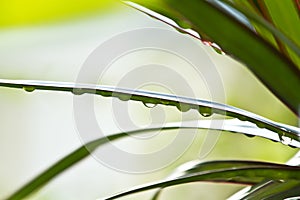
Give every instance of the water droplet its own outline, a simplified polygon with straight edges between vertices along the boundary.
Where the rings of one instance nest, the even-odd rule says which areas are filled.
[[[170,103],[170,101],[166,100],[162,100],[161,98],[160,103],[164,105],[169,105]]]
[[[190,110],[191,108],[192,107],[188,104],[182,103],[180,103],[176,106],[178,110],[182,112],[186,112]]]
[[[238,116],[237,118],[242,121],[247,121],[247,118],[244,116]]]
[[[74,88],[72,91],[73,94],[76,95],[80,95],[84,94],[84,90],[81,88]]]
[[[204,117],[208,117],[212,115],[213,113],[211,108],[207,107],[200,107],[199,109],[199,113]]]
[[[111,97],[112,96],[112,92],[106,91],[100,91],[99,94],[104,97]]]
[[[35,87],[33,86],[24,86],[23,89],[27,92],[33,92],[35,89]]]
[[[156,107],[157,104],[151,103],[145,103],[143,102],[144,105],[149,108],[153,108]]]
[[[256,137],[254,136],[256,135],[247,134],[243,134],[246,136],[250,138]]]
[[[126,94],[119,94],[115,96],[117,96],[117,98],[118,98],[122,101],[126,101],[130,100],[131,96]]]
[[[257,121],[256,126],[259,128],[265,128],[265,124],[258,122]]]
[[[290,145],[292,141],[292,139],[286,136],[282,135],[283,136],[279,136],[282,144],[286,145]]]

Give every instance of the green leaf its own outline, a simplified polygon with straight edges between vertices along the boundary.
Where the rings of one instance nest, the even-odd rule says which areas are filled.
[[[115,97],[124,100],[131,100],[171,106],[175,106],[180,110],[182,110],[181,106],[185,108],[189,107],[192,109],[196,109],[202,112],[211,113],[211,112],[238,118],[244,121],[235,120],[235,119],[222,121],[224,126],[220,127],[211,126],[208,120],[204,120],[197,123],[198,126],[181,123],[178,125],[170,124],[166,124],[162,127],[160,126],[142,130],[134,130],[124,133],[113,135],[93,141],[79,148],[55,164],[17,191],[10,197],[7,199],[17,199],[25,197],[37,190],[52,179],[67,169],[86,157],[99,146],[107,142],[122,138],[131,134],[136,134],[149,131],[160,130],[185,129],[191,129],[200,128],[222,130],[246,134],[261,136],[273,140],[277,140],[272,135],[273,131],[281,137],[286,137],[290,138],[290,145],[300,147],[299,142],[299,135],[300,131],[295,127],[280,124],[264,118],[249,112],[245,111],[229,106],[197,99],[194,99],[166,94],[110,87],[106,86],[99,86],[84,84],[77,84],[62,82],[36,81],[16,80],[6,80],[0,79],[0,87],[21,88],[28,92],[32,92],[36,90],[58,91],[65,92],[71,92],[77,95],[81,95],[86,93],[108,97]],[[252,122],[248,124],[245,120]],[[263,127],[267,129],[257,128],[259,127]],[[269,133],[266,129],[270,130]]]
[[[126,137],[131,134],[140,134],[146,132],[161,130],[162,131],[178,129],[187,129],[206,128],[201,126],[195,127],[187,125],[185,126],[181,123],[178,125],[174,125],[173,123],[169,125],[165,123],[164,128],[160,126],[141,130],[134,130],[122,133],[112,135],[92,141],[82,146],[71,153],[47,169],[39,175],[25,185],[9,197],[8,196],[7,200],[20,199],[25,197],[31,194],[43,186],[55,177],[69,168],[73,166],[78,162],[82,160],[88,156],[97,148],[102,145],[110,141],[112,141]]]
[[[268,200],[275,199],[283,199],[294,196],[299,196],[300,194],[300,182],[298,181],[269,181],[266,183],[260,184],[249,191],[248,194],[242,199],[264,199]]]
[[[167,5],[164,9],[156,10],[151,0],[142,1],[138,0],[133,1],[146,7],[169,17],[179,24],[182,24],[181,19],[186,24],[188,24],[201,35],[208,36],[212,41],[217,43],[223,50],[246,65],[268,88],[272,92],[296,114],[300,116],[298,112],[300,101],[300,93],[297,91],[300,86],[300,72],[297,66],[272,46],[260,36],[240,22],[237,18],[233,16],[223,7],[216,5],[214,1],[205,1],[191,0],[185,1],[165,0],[161,1]],[[177,13],[171,16],[170,13]],[[184,18],[180,18],[182,15]]]
[[[201,181],[216,182],[222,182],[244,184],[252,185],[260,182],[266,179],[281,180],[288,181],[290,180],[299,182],[300,178],[300,168],[298,167],[269,163],[262,162],[240,161],[213,161],[211,162],[206,162],[197,164],[188,169],[183,171],[184,173],[183,175],[172,177],[166,180],[153,183],[138,187],[133,188],[118,194],[105,198],[106,200],[110,200],[122,197],[139,192],[145,191],[157,188],[164,188],[176,185],[184,184],[188,183]]]
[[[245,188],[238,192],[228,198],[228,200],[240,200],[245,199],[250,200],[263,199],[267,200],[276,199],[283,199],[294,196],[298,196],[300,195],[300,191],[299,189],[300,185],[299,181],[294,181],[288,180],[290,181],[276,180],[267,180],[253,186]]]
[[[293,0],[279,1],[269,0],[265,0],[264,2],[267,8],[271,18],[273,24],[281,31],[287,35],[299,46],[300,46],[300,37],[299,39],[300,31],[300,26],[298,26],[300,22],[298,11],[296,5]]]
[[[178,129],[178,127],[171,127],[163,128],[159,127],[159,128],[148,129],[138,130],[127,132],[112,135],[92,141],[80,147],[65,157],[63,158],[36,177],[11,195],[5,200],[17,200],[22,199],[28,196],[39,189],[46,184],[55,177],[85,158],[97,148],[105,143],[126,137],[130,134],[139,134],[147,132],[155,131],[160,130],[167,130]]]
[[[228,200],[252,199],[284,199],[288,197],[295,196],[299,196],[300,194],[300,183],[297,181],[282,181],[272,180],[268,180],[261,183],[255,185],[251,187],[245,188],[231,196]],[[287,163],[287,165],[298,166],[299,168],[300,163],[299,161],[300,151],[298,151],[298,153],[293,156]]]
[[[271,26],[275,27],[288,37],[295,45],[300,46],[300,40],[298,36],[300,33],[300,27],[295,25],[300,23],[300,19],[298,15],[297,4],[292,0],[281,1],[275,0],[271,0],[261,1],[253,0],[247,1],[235,0],[234,2],[240,7],[244,7],[245,12],[241,12],[244,14],[250,10],[254,11],[258,14],[262,16],[267,21],[268,21]],[[300,69],[300,57],[299,52],[297,53],[293,47],[282,42],[283,40],[279,40],[277,35],[272,32],[275,38],[275,44],[278,48],[281,53],[292,59],[298,66]],[[260,26],[256,26],[256,30],[257,30],[259,34],[265,38],[270,38],[268,33],[263,30]],[[229,2],[228,0],[223,1]],[[255,26],[255,19],[254,24]]]
[[[283,1],[266,0],[264,3],[271,18],[273,24],[281,31],[287,35],[299,46],[300,46],[300,37],[299,39],[300,31],[300,26],[297,24],[300,24],[300,20],[295,2],[293,0],[289,0]],[[293,59],[294,59],[296,63],[300,63],[300,59],[299,55],[294,55],[293,51],[292,51],[288,49],[289,55],[290,53]]]
[[[159,200],[159,198],[163,190],[164,189],[158,189],[158,192],[157,190],[153,196],[152,196],[151,200]]]
[[[185,97],[181,97],[174,95],[151,92],[137,90],[117,88],[113,87],[85,84],[78,84],[63,82],[37,81],[19,80],[12,80],[0,79],[0,87],[21,88],[28,92],[32,92],[36,90],[59,91],[66,92],[70,92],[76,95],[91,94],[96,95],[100,95],[104,97],[116,97],[123,101],[126,100],[139,101],[146,105],[147,103],[154,104],[160,104],[166,106],[175,106],[179,111],[184,112],[191,110],[196,110],[203,116],[207,117],[213,114],[217,114],[236,118],[244,121],[248,121],[255,124],[258,127],[267,129],[278,134],[280,140],[285,143],[283,139],[289,138],[293,140],[288,143],[291,145],[297,147],[300,140],[300,132],[299,128],[294,127],[275,122],[260,116],[247,111],[223,104],[202,100]]]
[[[74,151],[47,169],[39,175],[25,185],[9,197],[8,200],[24,198],[39,189],[61,173],[63,172],[88,156],[97,148],[106,143],[112,141],[126,137],[131,134],[140,134],[145,132],[158,131],[158,130],[163,131],[179,129],[206,129],[221,130],[239,133],[246,134],[253,134],[255,137],[256,131],[263,131],[265,130],[255,127],[250,128],[249,132],[245,131],[245,127],[247,127],[247,124],[243,124],[246,122],[240,122],[240,124],[236,125],[236,121],[232,123],[232,120],[225,120],[223,128],[216,128],[208,123],[204,123],[208,120],[204,120],[202,123],[201,121],[195,126],[193,122],[191,126],[188,122],[181,122],[177,124],[172,123],[168,124],[164,124],[163,126],[157,125],[157,127],[153,126],[147,129],[139,130],[133,130],[122,133],[111,135],[105,138],[101,138],[94,141],[90,142]],[[201,168],[195,167],[188,170],[187,169],[187,173],[193,173],[196,171],[192,169],[198,170]],[[223,163],[222,165],[217,164],[213,166],[216,168],[227,166]],[[238,163],[230,162],[228,166],[233,166],[231,164],[240,165],[245,163]],[[160,192],[159,190],[153,198],[157,198]],[[201,164],[202,169],[206,169],[204,164]]]
[[[274,24],[271,20],[269,16],[270,15],[266,9],[267,8],[258,7],[258,8],[255,6],[263,6],[265,2],[266,1],[261,1],[259,4],[249,3],[253,1],[247,1],[235,0],[233,4],[231,1],[225,0],[221,0],[231,6],[233,8],[240,12],[247,17],[250,22],[255,26],[256,26],[256,29],[260,35],[266,39],[268,39],[270,43],[278,42],[282,45],[286,45],[288,48],[292,49],[295,54],[299,57],[300,57],[300,39],[295,40],[295,38],[292,38],[291,35],[286,32],[283,32],[279,30],[277,26],[274,26]],[[270,36],[274,36],[276,41],[273,40],[274,38],[271,39]],[[262,17],[256,13],[259,13],[262,12]],[[298,63],[298,67],[300,67],[300,63],[296,62],[296,64]],[[259,11],[252,11],[256,9],[259,9]],[[286,52],[280,52],[283,54]],[[279,49],[280,51],[280,46]]]

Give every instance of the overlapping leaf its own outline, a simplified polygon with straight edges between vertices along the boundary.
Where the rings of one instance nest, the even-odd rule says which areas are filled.
[[[133,1],[155,11],[172,19],[178,24],[182,24],[196,31],[203,37],[217,43],[223,50],[246,65],[269,89],[297,115],[300,102],[300,93],[297,91],[300,86],[300,72],[298,68],[289,58],[282,54],[265,40],[248,27],[241,23],[239,19],[230,13],[216,1],[201,1],[193,0],[185,1],[165,0],[161,1],[165,6],[159,9],[155,8],[153,0],[147,0],[143,1],[137,0]],[[299,54],[300,51],[297,45],[293,44]]]
[[[133,194],[139,192],[157,188],[164,188],[176,185],[188,183],[201,181],[216,182],[222,182],[243,184],[250,185],[256,184],[264,180],[269,179],[275,180],[294,181],[299,183],[300,177],[300,168],[298,167],[269,163],[260,162],[242,161],[213,161],[207,162],[194,164],[190,167],[186,169],[179,171],[179,173],[166,180],[157,182],[134,188],[130,189],[129,190],[112,196],[104,199],[106,200],[110,200]]]
[[[145,103],[150,103],[175,106],[181,111],[187,111],[190,109],[197,109],[210,115],[214,113],[236,117],[245,121],[234,119],[224,120],[220,126],[215,126],[208,120],[199,121],[196,126],[192,123],[185,122],[178,124],[167,124],[163,126],[159,125],[143,130],[130,130],[127,132],[113,135],[93,141],[79,148],[58,162],[31,181],[7,199],[16,199],[25,197],[38,189],[48,182],[53,178],[86,157],[97,148],[108,141],[112,141],[132,134],[137,134],[157,130],[188,129],[194,129],[199,128],[206,129],[210,129],[240,133],[250,135],[264,137],[276,141],[281,141],[282,137],[288,137],[290,146],[300,147],[299,136],[300,132],[298,128],[277,123],[245,111],[229,106],[217,103],[166,94],[162,94],[153,92],[139,91],[127,89],[116,88],[105,86],[99,86],[83,84],[78,84],[55,82],[12,80],[0,80],[0,86],[4,87],[21,88],[28,92],[32,92],[35,90],[43,90],[54,91],[71,92],[77,95],[81,95],[85,93],[116,97],[122,100],[130,100],[141,101]],[[264,127],[264,129],[258,127]]]

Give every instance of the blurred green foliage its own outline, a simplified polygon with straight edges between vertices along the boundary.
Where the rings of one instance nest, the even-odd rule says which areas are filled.
[[[64,20],[76,17],[80,17],[86,15],[90,15],[94,13],[106,12],[113,8],[112,4],[116,1],[108,0],[84,0],[86,1],[78,0],[66,0],[62,1],[58,0],[46,0],[42,1],[36,0],[5,0],[0,2],[0,28],[7,27],[17,26],[22,25],[31,25],[43,23],[46,23]]]

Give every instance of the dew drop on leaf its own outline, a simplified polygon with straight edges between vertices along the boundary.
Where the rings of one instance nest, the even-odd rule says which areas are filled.
[[[33,92],[35,89],[35,87],[33,86],[24,86],[23,89],[27,92]]]
[[[254,136],[256,135],[247,134],[243,134],[246,136],[250,138],[256,137]]]
[[[76,95],[80,95],[84,94],[84,90],[81,88],[74,88],[72,91],[73,94]]]
[[[169,105],[170,103],[170,101],[166,100],[160,100],[160,103],[164,105]]]
[[[247,118],[243,116],[238,116],[237,118],[241,121],[247,121]]]
[[[112,96],[112,92],[104,91],[100,91],[99,94],[104,97],[111,97]]]
[[[149,108],[153,108],[157,106],[157,104],[151,103],[145,103],[143,102],[144,105]]]
[[[122,101],[126,101],[130,100],[130,95],[124,94],[118,94],[117,97],[118,98]]]
[[[256,122],[256,126],[259,128],[265,128],[265,124],[261,123],[258,122],[257,124]]]
[[[191,108],[191,106],[187,104],[181,103],[180,103],[176,106],[178,110],[182,112],[186,112],[190,110]]]
[[[199,113],[204,117],[208,117],[212,115],[213,113],[211,108],[207,107],[200,107],[199,109]]]

